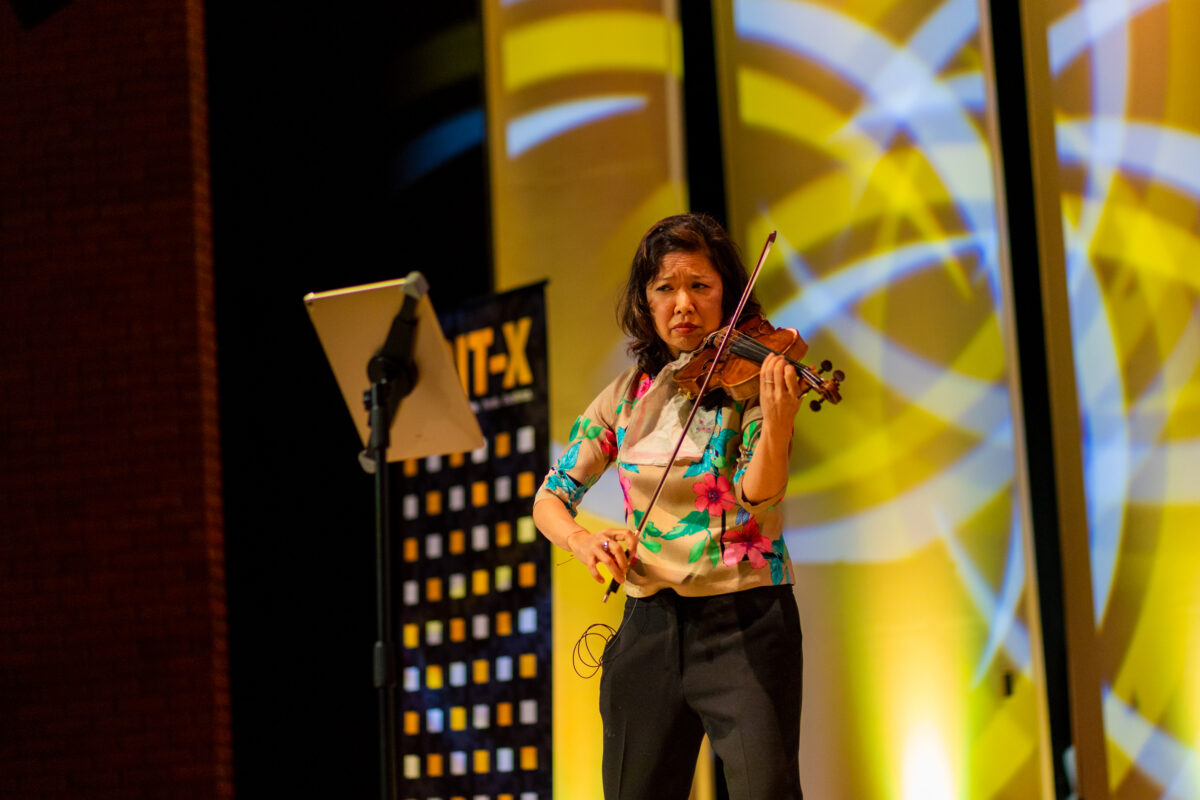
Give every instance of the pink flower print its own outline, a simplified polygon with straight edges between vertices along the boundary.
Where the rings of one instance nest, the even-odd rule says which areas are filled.
[[[772,550],[772,542],[760,534],[757,522],[752,517],[742,526],[728,531],[723,535],[724,550],[722,561],[727,566],[735,566],[745,558],[749,559],[751,566],[756,569],[766,566],[767,562],[763,554]]]
[[[730,482],[722,475],[716,475],[709,473],[692,485],[693,492],[697,495],[695,503],[697,510],[706,510],[711,515],[718,515],[725,511],[732,510],[736,504]]]
[[[598,443],[602,451],[609,460],[614,459],[617,453],[617,442],[615,433],[611,430],[605,429],[600,435]]]
[[[653,380],[649,374],[643,373],[640,381],[635,391],[634,400],[639,399],[647,393],[653,383]]]
[[[625,514],[627,518],[632,512],[632,505],[629,494],[631,486],[631,482],[625,473],[619,466],[617,472],[624,499]]]

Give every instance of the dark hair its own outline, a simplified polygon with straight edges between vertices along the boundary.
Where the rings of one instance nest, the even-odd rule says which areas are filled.
[[[627,349],[641,371],[654,375],[673,359],[669,349],[657,333],[646,296],[646,289],[658,274],[663,258],[673,252],[701,253],[707,256],[722,280],[722,313],[726,322],[733,313],[749,279],[737,247],[719,223],[707,214],[689,213],[668,217],[655,224],[643,237],[634,256],[629,277],[618,304],[617,315],[621,330],[631,338]],[[752,294],[745,306],[743,315],[760,313],[760,305]]]

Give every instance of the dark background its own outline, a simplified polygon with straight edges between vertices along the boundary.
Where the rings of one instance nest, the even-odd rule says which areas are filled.
[[[393,167],[405,143],[440,120],[482,105],[482,37],[476,2],[421,4],[401,2],[293,3],[280,7],[251,3],[209,3],[207,19],[216,299],[230,637],[234,780],[238,797],[367,797],[378,786],[377,701],[371,675],[371,650],[375,639],[374,500],[372,479],[357,466],[358,437],[301,301],[303,294],[403,276],[415,268],[427,274],[435,307],[444,310],[491,289],[486,168],[481,145],[405,186]],[[455,28],[479,45],[460,57],[475,65],[472,78],[413,96],[402,88],[422,68],[420,44]]]

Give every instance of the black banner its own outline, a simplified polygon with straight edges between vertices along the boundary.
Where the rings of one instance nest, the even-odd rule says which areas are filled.
[[[439,316],[466,390],[486,439],[481,450],[407,461],[395,483],[395,610],[400,667],[397,703],[400,797],[413,800],[550,800],[552,783],[551,746],[552,725],[550,545],[535,529],[531,515],[533,495],[549,467],[548,396],[543,283],[482,300]]]

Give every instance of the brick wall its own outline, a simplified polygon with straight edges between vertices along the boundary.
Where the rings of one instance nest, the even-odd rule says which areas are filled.
[[[0,798],[232,797],[214,326],[202,0],[76,0],[29,29],[22,28],[12,5],[0,2]]]

